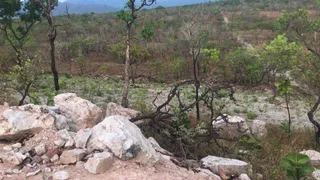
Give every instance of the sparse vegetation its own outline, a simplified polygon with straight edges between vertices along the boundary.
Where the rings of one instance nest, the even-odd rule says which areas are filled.
[[[142,131],[147,136],[153,136],[162,146],[183,159],[200,159],[209,154],[243,160],[252,163],[254,174],[260,173],[267,179],[294,179],[309,178],[313,168],[308,164],[309,159],[297,153],[304,149],[319,149],[320,129],[319,115],[320,95],[320,53],[319,49],[320,5],[310,0],[299,1],[295,0],[284,1],[274,0],[257,1],[249,0],[221,0],[202,4],[168,8],[160,6],[154,9],[142,9],[153,4],[157,1],[128,1],[124,10],[114,13],[52,16],[51,12],[58,4],[58,0],[26,0],[24,5],[14,0],[0,1],[0,91],[0,103],[8,102],[12,105],[21,105],[28,103],[54,105],[54,96],[60,93],[72,92],[104,108],[108,102],[114,102],[141,112],[139,116],[131,119],[132,122],[142,121]],[[213,130],[212,123],[215,118],[224,114],[234,115],[246,119],[249,126],[257,119],[271,123],[267,128],[268,134],[260,139],[251,134],[233,138],[223,138]],[[316,137],[310,127],[317,126]]]

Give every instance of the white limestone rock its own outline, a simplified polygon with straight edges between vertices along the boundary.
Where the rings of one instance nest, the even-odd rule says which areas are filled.
[[[254,136],[258,138],[262,138],[266,136],[267,135],[266,122],[259,120],[254,120],[252,123],[251,132]]]
[[[223,115],[223,117],[221,116],[217,117],[212,123],[213,130],[221,137],[239,137],[245,134],[250,134],[250,131],[248,126],[244,118],[237,116],[235,116]]]
[[[81,148],[85,149],[87,144],[88,140],[92,134],[92,133],[91,129],[82,129],[78,131],[74,139],[75,140],[75,144],[77,148]]]
[[[71,93],[66,93],[64,94],[60,94],[54,97],[54,101],[56,108],[57,106],[60,110],[61,114],[68,118],[69,118],[74,122],[76,126],[76,130],[79,130],[85,128],[90,128],[97,124],[98,123],[103,119],[103,113],[101,109],[96,105],[87,100],[81,98],[76,95],[77,94]]]
[[[92,134],[87,144],[87,149],[91,152],[94,150],[110,150],[114,155],[123,160],[135,159],[135,161],[141,164],[146,165],[153,165],[159,160],[160,156],[158,153],[156,153],[152,146],[142,134],[139,128],[134,124],[129,121],[128,118],[121,116],[110,116],[94,127],[92,129]]]
[[[318,152],[314,150],[308,150],[306,151],[301,151],[300,154],[304,154],[308,156],[310,159],[310,164],[314,166],[319,166],[320,164],[320,152]]]
[[[103,152],[101,153],[97,153],[92,156],[94,157],[89,158],[87,162],[86,162],[84,166],[90,173],[94,174],[98,174],[106,172],[112,165],[114,161],[113,156],[111,153],[107,152]]]
[[[202,168],[206,168],[210,169],[213,173],[217,174],[219,173],[218,169],[220,168],[225,174],[234,174],[238,175],[243,174],[248,174],[250,171],[251,166],[247,163],[246,162],[235,159],[231,159],[213,156],[208,156],[200,160],[201,166]]]
[[[73,149],[71,150],[67,150],[62,153],[60,157],[60,162],[65,165],[74,164],[78,161],[79,161],[83,160],[86,154],[86,151],[82,149]]]

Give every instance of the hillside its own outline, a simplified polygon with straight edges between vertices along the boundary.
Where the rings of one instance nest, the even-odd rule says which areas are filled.
[[[45,8],[46,4],[35,4],[30,0],[24,6],[27,11],[21,10],[21,1],[0,1],[0,180],[5,178],[22,179],[28,176],[32,179],[120,179],[159,179],[270,180],[303,179],[320,180],[320,43],[319,39],[320,21],[320,2],[313,0],[257,0],[181,1],[160,1],[149,8],[135,9],[134,0],[128,11],[109,12],[121,9],[123,1],[71,0],[61,3],[57,10],[58,16],[51,16],[50,8]],[[68,3],[69,14],[63,13]],[[201,3],[187,5],[190,1]]]
[[[80,4],[86,4],[90,5],[95,4],[102,4],[118,8],[122,8],[124,7],[127,0],[66,0],[65,3]],[[179,6],[202,3],[210,1],[208,0],[172,0],[174,1],[166,0],[157,0],[157,2],[155,6],[162,6],[166,7]]]
[[[104,4],[88,4],[70,3],[62,3],[60,2],[58,7],[55,9],[54,14],[55,15],[61,15],[66,14],[66,5],[68,8],[68,13],[71,14],[79,14],[94,13],[101,14],[105,13],[114,12],[118,11],[120,9]]]

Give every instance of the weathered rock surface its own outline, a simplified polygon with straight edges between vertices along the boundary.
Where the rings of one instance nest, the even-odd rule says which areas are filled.
[[[49,111],[43,107],[31,104],[18,107],[11,107],[5,111],[4,111],[2,115],[2,119],[0,119],[0,140],[11,140],[20,139],[25,137],[39,132],[43,129],[52,128],[55,124],[55,117],[47,112]]]
[[[109,169],[112,165],[114,161],[112,154],[108,152],[101,152],[103,153],[98,153],[94,154],[92,158],[89,158],[87,162],[86,162],[84,166],[90,173],[94,174],[98,174],[103,173]]]
[[[238,180],[251,180],[249,176],[246,174],[241,174],[238,178]]]
[[[320,180],[320,170],[318,169],[317,169],[312,173],[312,177],[316,179],[316,180]]]
[[[208,169],[204,169],[198,168],[200,169],[196,169],[200,172],[198,173],[201,174],[208,176],[208,179],[211,180],[222,180],[219,176],[213,173],[209,170]]]
[[[12,164],[17,165],[22,164],[20,163],[24,162],[22,161],[28,157],[23,154],[19,152],[16,153],[13,153],[8,155],[6,159],[6,161]]]
[[[92,134],[92,133],[91,129],[83,129],[79,130],[74,138],[76,147],[78,148],[82,148],[85,149],[87,144],[88,140]]]
[[[70,147],[74,146],[75,143],[74,138],[76,135],[76,133],[68,131],[65,128],[64,130],[60,130],[58,133],[59,137],[66,142],[64,145],[66,147]]]
[[[52,162],[57,162],[59,159],[59,155],[55,154],[50,160]]]
[[[119,115],[129,118],[127,119],[133,118],[139,115],[139,112],[135,110],[127,108],[124,108],[120,105],[118,105],[114,103],[109,103],[107,104],[106,113],[106,117],[117,115]]]
[[[200,160],[201,166],[202,168],[206,168],[210,169],[213,173],[217,174],[219,173],[218,169],[220,168],[225,174],[234,174],[238,175],[243,174],[248,174],[250,170],[250,165],[247,163],[246,162],[235,159],[231,159],[218,157],[212,156],[208,156]]]
[[[304,154],[308,156],[310,159],[310,161],[311,165],[315,166],[319,166],[320,164],[320,152],[313,150],[306,150],[308,151],[304,151],[300,152],[300,154]]]
[[[121,116],[110,116],[94,127],[92,129],[92,134],[87,144],[87,148],[89,151],[98,150],[109,150],[116,156],[123,160],[127,160],[135,158],[136,162],[140,163],[144,165],[153,165],[159,160],[160,156],[158,153],[156,153],[152,146],[142,134],[139,128],[128,120],[128,118]]]
[[[245,134],[251,133],[250,132],[249,128],[244,118],[237,116],[222,115],[224,116],[223,117],[221,116],[217,117],[215,121],[212,122],[212,126],[216,133],[217,132],[218,133],[220,137],[239,137]]]
[[[155,151],[160,153],[164,155],[167,155],[172,156],[174,155],[170,152],[162,148],[158,143],[153,137],[150,137],[147,139],[155,150]]]
[[[87,100],[81,98],[76,95],[77,94],[71,93],[67,93],[63,94],[60,94],[54,97],[54,100],[55,106],[59,108],[61,113],[72,120],[76,125],[77,130],[78,130],[89,127],[90,128],[92,127],[102,120],[103,116],[103,113],[101,109],[96,105]]]
[[[53,178],[56,180],[66,180],[70,178],[70,176],[68,172],[64,171],[59,171],[55,173],[54,174]]]
[[[82,149],[74,149],[72,150],[68,150],[64,151],[60,157],[60,161],[61,163],[66,165],[71,164],[73,164],[77,162],[78,161],[82,161],[86,154],[86,151]]]
[[[41,144],[37,145],[34,149],[36,154],[40,156],[46,153],[46,148],[44,144]]]
[[[254,136],[258,138],[262,138],[266,136],[267,135],[266,122],[259,120],[254,120],[252,123],[251,132]]]

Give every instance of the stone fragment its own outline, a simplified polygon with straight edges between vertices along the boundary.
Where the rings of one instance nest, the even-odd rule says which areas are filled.
[[[64,145],[64,147],[73,147],[75,143],[74,138],[76,134],[73,132],[67,131],[65,128],[64,130],[60,130],[58,133],[59,137],[66,142]]]
[[[147,139],[155,150],[155,151],[160,153],[164,155],[174,156],[173,155],[173,154],[165,149],[162,148],[159,144],[153,137],[150,137]]]
[[[70,176],[68,172],[66,171],[57,171],[59,172],[55,172],[53,178],[56,180],[66,180],[70,178]]]
[[[31,172],[28,173],[27,172],[26,177],[34,176],[40,173],[41,171],[41,169],[38,169],[38,170]]]
[[[313,150],[309,150],[305,151],[301,151],[300,154],[304,154],[308,156],[310,159],[310,164],[314,166],[319,166],[320,164],[320,152]]]
[[[16,143],[12,145],[12,148],[18,149],[22,147],[22,144],[20,143]]]
[[[81,148],[85,149],[87,144],[88,140],[92,134],[92,133],[91,129],[82,129],[78,131],[74,139],[75,140],[75,144],[77,148]]]
[[[51,162],[55,162],[59,161],[59,155],[55,154],[50,160]]]
[[[252,123],[251,132],[254,136],[258,138],[262,138],[266,136],[267,135],[266,122],[259,120],[254,120]]]
[[[139,115],[140,113],[137,111],[133,109],[125,108],[124,108],[120,105],[118,105],[114,103],[108,103],[107,106],[106,111],[106,115],[105,117],[107,117],[116,115],[120,115],[125,117],[129,119],[133,118]]]
[[[12,146],[8,145],[7,145],[3,147],[3,150],[6,151],[12,151],[13,150]]]
[[[106,172],[112,165],[114,161],[113,158],[112,154],[108,152],[104,152],[95,154],[94,155],[93,157],[88,159],[84,166],[90,173],[94,174],[98,174]]]
[[[75,166],[76,168],[80,169],[84,169],[84,164],[86,164],[82,161],[78,161]]]
[[[26,157],[26,156],[19,152],[15,153],[12,154],[7,157],[7,161],[11,163],[12,164],[17,165],[21,164]]]
[[[17,169],[13,169],[12,171],[14,174],[18,174],[22,172]]]
[[[46,151],[46,147],[45,144],[40,144],[38,145],[34,148],[37,155],[41,156],[41,155],[45,154],[47,150]]]
[[[250,132],[249,128],[244,118],[237,116],[230,116],[225,114],[225,115],[217,117],[212,123],[213,130],[221,137],[233,138],[234,137],[240,137],[245,134],[249,134]]]
[[[32,161],[36,163],[38,163],[42,162],[42,158],[40,156],[36,155],[37,156],[32,157]]]
[[[72,164],[76,163],[78,161],[82,161],[86,154],[86,151],[82,149],[74,149],[72,150],[68,150],[64,151],[60,157],[60,162],[65,165]]]
[[[52,169],[50,167],[46,167],[42,169],[42,172],[47,173],[48,173],[52,172]]]
[[[219,168],[226,174],[234,174],[238,175],[243,174],[247,174],[249,173],[251,168],[249,164],[243,161],[242,161],[235,159],[231,159],[213,156],[208,156],[200,160],[201,166],[202,168],[206,168],[210,169],[213,173],[218,174],[219,172]]]
[[[45,154],[41,156],[41,159],[44,160],[49,160],[50,158]]]
[[[210,177],[207,179],[214,180],[222,180],[219,176],[211,172],[210,170],[206,169],[199,168],[195,170],[200,171],[198,173],[208,176]]]
[[[249,176],[246,174],[241,174],[238,178],[238,180],[251,180]]]
[[[318,169],[314,169],[316,170],[312,173],[312,177],[316,180],[320,180],[320,170]]]
[[[66,143],[67,142],[61,139],[58,140],[54,141],[54,144],[59,147],[63,147]]]

